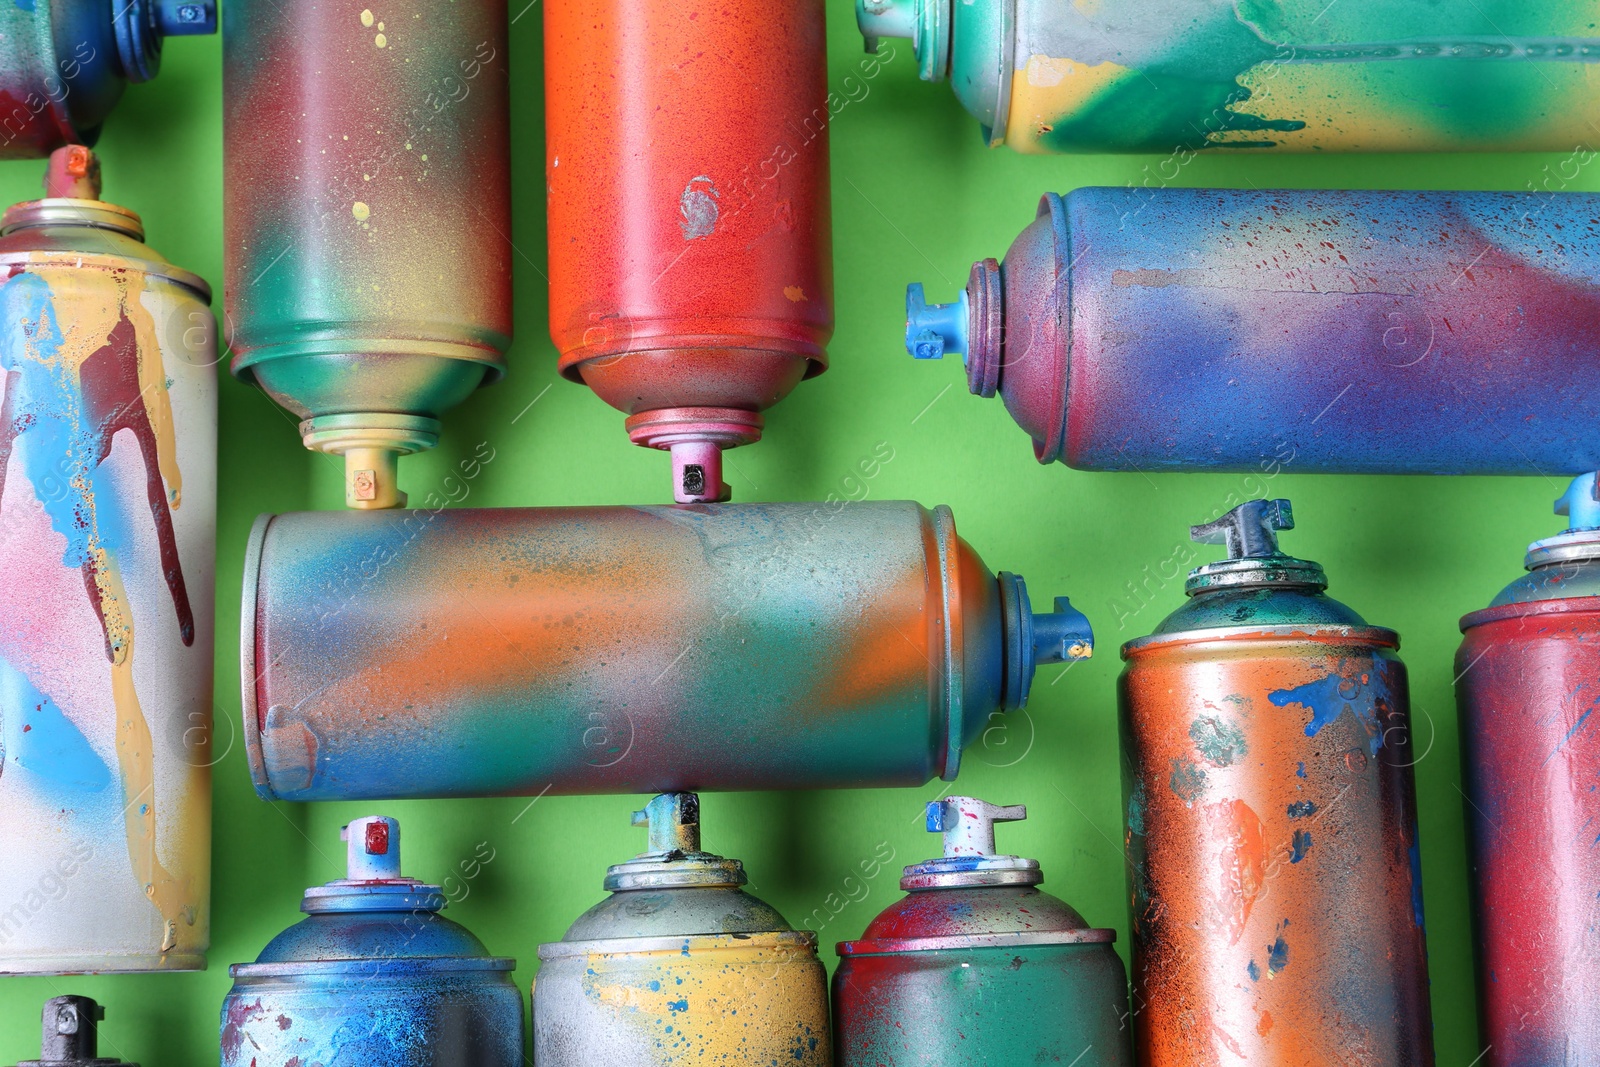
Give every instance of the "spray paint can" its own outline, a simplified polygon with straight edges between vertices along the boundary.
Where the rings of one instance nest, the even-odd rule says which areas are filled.
[[[1600,1059],[1600,1020],[1593,1010],[1600,983],[1593,964],[1600,947],[1594,912],[1600,895],[1600,861],[1594,856],[1595,820],[1600,817],[1600,798],[1594,793],[1596,676],[1600,676],[1600,507],[1593,473],[1579,477],[1556,504],[1556,512],[1570,517],[1567,531],[1530,545],[1525,564],[1529,573],[1506,587],[1489,606],[1460,620],[1465,637],[1455,660],[1478,957],[1479,1017],[1487,1067],[1532,1067],[1563,1062],[1582,1063]]]
[[[1063,0],[856,0],[857,23],[873,52],[880,37],[911,39],[923,81],[948,81],[991,145],[1008,144],[1020,152],[1170,152],[1162,167],[1175,171],[1203,149],[1306,151],[1568,151],[1593,137],[1584,120],[1600,103],[1587,71],[1600,53],[1592,3],[1484,5],[1469,0],[1416,0],[1328,7],[1323,0],[1280,0],[1263,9],[1199,0],[1084,5]]]
[[[16,1067],[138,1067],[119,1058],[98,1056],[98,1023],[105,1018],[105,1009],[90,997],[64,994],[47,1000],[41,1014],[41,1054],[40,1059],[20,1062]]]
[[[1600,368],[1600,227],[1593,221],[1600,199],[1590,194],[1548,194],[1086,188],[1043,198],[1037,217],[999,262],[975,263],[966,289],[954,304],[926,305],[920,284],[908,290],[907,346],[918,359],[964,352],[969,389],[980,396],[1000,395],[1041,459],[1087,470],[1292,469],[1327,473],[1578,474],[1600,466],[1600,446],[1590,431],[1600,406],[1583,384]]]
[[[392,818],[375,816],[354,820],[340,832],[347,845],[348,877],[306,890],[301,908],[308,916],[267,944],[255,963],[231,966],[234,982],[221,1011],[221,1067],[249,1067],[258,1063],[345,1064],[355,1067],[519,1067],[523,1064],[522,996],[510,976],[515,960],[489,956],[482,943],[465,928],[437,914],[447,903],[443,888],[401,876],[399,824]]]
[[[825,970],[816,955],[816,934],[794,930],[775,909],[743,890],[747,880],[741,862],[702,851],[698,797],[692,793],[659,794],[632,821],[649,829],[649,851],[608,869],[604,886],[612,894],[577,919],[561,941],[539,946],[540,967],[533,991],[534,1059],[543,1067],[660,1067],[691,1063],[794,1064],[798,1067],[827,1067],[831,1062]]]
[[[68,144],[93,144],[103,123],[130,82],[144,82],[157,75],[164,37],[215,33],[216,0],[126,0],[113,4],[88,3],[81,0],[35,0],[0,6],[0,159],[41,158]]]
[[[949,511],[903,502],[859,502],[840,509],[810,504],[440,510],[433,513],[302,513],[259,519],[247,551],[244,603],[244,728],[253,776],[262,797],[293,800],[634,792],[655,788],[762,789],[921,784],[933,777],[955,778],[962,752],[998,710],[1023,706],[1036,665],[1088,657],[1093,643],[1087,620],[1060,597],[1053,613],[1034,614],[1021,578],[991,573],[956,532]]]
[[[98,199],[99,167],[89,150],[73,145],[54,154],[45,199],[13,205],[0,221],[0,323],[0,574],[0,708],[0,856],[0,974],[202,968],[209,938],[210,760],[216,464],[215,326],[206,283],[147,248],[137,214]]]
[[[1136,1053],[1144,1067],[1207,1067],[1231,1063],[1317,1067],[1359,1061],[1403,1067],[1433,1064],[1406,677],[1394,632],[1368,625],[1353,610],[1323,594],[1328,582],[1321,566],[1280,553],[1275,531],[1294,526],[1288,501],[1256,499],[1193,531],[1196,542],[1227,545],[1228,559],[1195,569],[1185,586],[1191,600],[1161,623],[1153,635],[1124,644],[1120,693],[1134,950],[1133,977]]]
[[[365,7],[322,0],[236,0],[224,12],[226,298],[234,376],[256,384],[297,417],[305,447],[345,457],[347,505],[364,509],[402,506],[406,498],[396,484],[396,457],[435,445],[442,412],[502,375],[511,333],[511,255],[509,208],[509,113],[505,6],[444,0],[396,0]]]
[[[927,804],[927,830],[944,834],[944,856],[906,867],[900,886],[910,894],[873,919],[860,940],[839,943],[840,962],[833,979],[835,1058],[840,1067],[962,1067],[974,1063],[1075,1063],[1082,1067],[1132,1067],[1126,971],[1112,946],[1116,931],[1091,928],[1075,908],[1036,888],[1043,879],[1037,860],[996,853],[994,823],[1025,819],[1025,806],[1000,807],[968,796],[952,796]]]
[[[691,19],[673,0],[587,2],[558,0],[545,6],[546,127],[551,335],[560,353],[560,371],[627,415],[626,428],[635,444],[671,451],[677,502],[726,501],[720,450],[759,440],[765,410],[827,365],[824,347],[833,329],[828,128],[838,97],[827,90],[823,0],[738,0],[697,9]]]

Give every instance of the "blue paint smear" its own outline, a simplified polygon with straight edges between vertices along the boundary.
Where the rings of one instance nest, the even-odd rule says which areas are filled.
[[[110,770],[76,726],[53,701],[7,661],[0,659],[0,734],[3,738],[5,760],[39,777],[60,793],[98,793],[113,781]]]
[[[1278,927],[1276,940],[1268,949],[1268,971],[1269,977],[1276,975],[1284,969],[1289,961],[1289,948],[1284,935],[1289,924],[1288,920],[1284,920]]]
[[[1259,966],[1253,958],[1247,966],[1247,972],[1252,981],[1259,981],[1260,977],[1260,970]]]
[[[1145,812],[1147,796],[1142,776],[1136,782],[1129,796],[1127,810],[1127,824],[1129,832],[1134,835],[1143,836],[1145,832]]]
[[[687,999],[685,998],[675,1001],[669,1002],[667,1005],[669,1011],[675,1014],[681,1012],[687,1011],[688,1008]]]
[[[1591,704],[1568,730],[1562,739],[1545,759],[1544,763],[1548,764],[1550,760],[1560,753],[1573,738],[1583,728],[1595,709],[1595,705]]]
[[[1289,818],[1294,819],[1306,818],[1314,814],[1316,810],[1316,806],[1314,802],[1307,800],[1293,802],[1288,805],[1286,810]]]
[[[1185,758],[1171,760],[1172,770],[1169,785],[1172,792],[1185,802],[1185,806],[1191,806],[1204,792],[1207,778],[1206,772],[1193,762]]]
[[[1307,777],[1304,761],[1297,764],[1296,776],[1303,779]]]
[[[1269,702],[1280,707],[1297,704],[1311,711],[1311,719],[1305,728],[1306,737],[1315,737],[1322,729],[1348,712],[1354,714],[1368,734],[1371,755],[1375,756],[1384,743],[1379,725],[1378,704],[1387,702],[1387,688],[1374,677],[1366,684],[1338,673],[1330,673],[1324,678],[1289,689],[1275,691],[1269,694]],[[1374,675],[1379,668],[1374,662]]]
[[[1302,861],[1312,845],[1312,836],[1308,830],[1296,830],[1293,835],[1290,851],[1290,862],[1296,864]]]
[[[35,11],[35,4],[34,0],[14,0],[15,6],[20,10],[31,13]]]
[[[1411,874],[1411,896],[1415,926],[1425,933],[1422,888],[1422,878],[1419,841],[1415,822],[1412,826],[1412,842],[1408,851]]]

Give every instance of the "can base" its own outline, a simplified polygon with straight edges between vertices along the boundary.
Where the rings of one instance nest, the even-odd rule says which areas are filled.
[[[32,976],[100,974],[146,973],[154,971],[203,971],[207,969],[205,952],[170,953],[159,953],[122,955],[98,953],[19,959],[0,958],[0,975]]]

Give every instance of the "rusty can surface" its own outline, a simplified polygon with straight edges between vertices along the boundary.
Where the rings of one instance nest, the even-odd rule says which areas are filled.
[[[1126,972],[1112,945],[1116,931],[1092,928],[1074,908],[1037,888],[1043,877],[1036,860],[995,853],[994,822],[1024,819],[1024,807],[997,807],[973,797],[953,796],[927,804],[927,828],[944,834],[944,856],[906,867],[900,886],[910,894],[872,920],[861,939],[838,944],[840,963],[832,980],[836,1062],[843,1067],[965,1067],[970,1064],[1073,1064],[1079,1067],[1132,1067]]]
[[[362,509],[401,506],[406,500],[396,483],[396,457],[435,445],[443,412],[502,374],[511,332],[511,277],[507,15],[504,4],[417,0],[367,6],[324,0],[237,0],[224,11],[226,301],[234,376],[253,382],[298,418],[305,446],[345,457],[347,505]]]
[[[1600,1061],[1600,970],[1600,928],[1595,919],[1600,892],[1600,861],[1595,844],[1600,802],[1594,784],[1600,749],[1592,716],[1600,695],[1600,503],[1595,500],[1595,474],[1578,478],[1556,507],[1572,519],[1568,531],[1531,545],[1525,562],[1529,572],[1499,594],[1490,606],[1461,619],[1464,638],[1455,662],[1478,957],[1479,1017],[1487,1067],[1529,1067]]]
[[[1021,707],[1037,663],[1086,657],[1092,640],[1086,620],[1060,597],[1054,613],[1034,614],[1020,577],[992,574],[956,532],[949,511],[903,502],[859,502],[837,510],[821,503],[304,513],[259,519],[250,543],[243,611],[245,734],[256,786],[263,796],[295,800],[918,784],[957,773],[961,752],[998,709]]]
[[[823,0],[703,3],[556,0],[545,8],[546,125],[551,335],[560,353],[560,371],[629,416],[626,429],[636,443],[673,452],[675,499],[686,502],[726,500],[719,450],[759,439],[763,411],[827,365],[824,346],[833,328],[828,136],[829,111]]]
[[[649,827],[649,851],[609,869],[604,886],[612,894],[576,920],[562,941],[539,946],[540,967],[533,990],[534,1059],[543,1067],[685,1067],[692,1064],[792,1064],[796,1067],[830,1067],[826,973],[816,954],[816,934],[794,930],[775,909],[743,890],[747,880],[741,862],[701,851],[698,797],[689,792],[656,796],[633,820]]]
[[[1279,553],[1274,530],[1293,526],[1286,501],[1253,501],[1194,531],[1196,540],[1228,543],[1230,559],[1198,568],[1188,580],[1189,601],[1148,637],[1126,643],[1120,687],[1134,957],[1133,997],[1137,1055],[1145,1067],[1206,1067],[1241,1062],[1254,1065],[1424,1067],[1433,1063],[1406,676],[1394,632],[1373,626],[1322,592],[1327,583],[1321,566]]]
[[[216,332],[207,283],[146,247],[138,215],[98,199],[98,165],[86,148],[58,149],[52,167],[52,197],[11,206],[0,223],[0,480],[0,738],[0,974],[203,968],[209,936],[211,736],[216,479]]]
[[[347,877],[307,890],[300,909],[308,916],[273,939],[254,963],[231,966],[234,984],[221,1006],[221,1067],[334,1064],[367,1067],[520,1067],[524,1062],[522,996],[510,976],[516,961],[488,955],[482,943],[463,927],[437,914],[448,903],[443,889],[401,875],[399,824],[392,818],[373,816],[354,820],[340,832],[347,845]]]

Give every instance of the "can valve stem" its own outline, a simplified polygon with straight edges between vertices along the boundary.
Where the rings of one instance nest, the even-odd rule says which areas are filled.
[[[1191,527],[1191,540],[1197,543],[1225,545],[1229,559],[1262,558],[1280,555],[1276,531],[1295,528],[1289,499],[1270,500],[1261,499],[1244,502],[1214,521]]]
[[[996,855],[995,823],[1026,820],[1025,805],[1000,806],[969,796],[949,796],[929,803],[926,809],[926,827],[929,832],[940,832],[943,836],[944,857],[987,857]]]
[[[1600,484],[1595,473],[1591,472],[1574,478],[1565,492],[1554,503],[1554,514],[1569,517],[1568,530],[1587,530],[1600,528]]]

